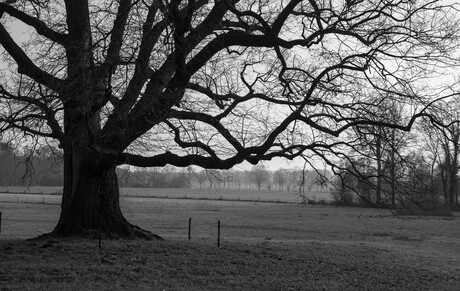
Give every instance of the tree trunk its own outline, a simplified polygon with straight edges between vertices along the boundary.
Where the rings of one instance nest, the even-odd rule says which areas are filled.
[[[448,180],[448,174],[447,163],[445,160],[444,164],[441,164],[440,169],[440,175],[442,186],[443,193],[444,199],[445,204],[450,211],[449,199]]]
[[[459,206],[458,191],[458,185],[455,192],[456,207],[457,206],[458,207]]]
[[[395,130],[391,130],[391,134],[390,136],[391,138],[390,143],[391,141],[390,150],[390,187],[391,205],[394,210],[396,207],[396,161],[395,157],[397,149],[396,148],[396,143]]]
[[[382,165],[382,151],[381,138],[380,133],[378,134],[376,138],[376,149],[377,169],[377,175],[376,196],[376,205],[379,206],[382,204],[382,180],[383,176]]]
[[[449,194],[448,192],[449,198],[448,196],[449,202],[449,207],[451,208],[454,204],[454,198],[456,194],[457,190],[457,166],[454,164],[450,166],[450,170],[449,177],[450,178],[449,183]]]
[[[99,232],[100,227],[104,236],[108,238],[127,238],[162,239],[160,237],[129,223],[124,217],[121,211],[119,201],[119,189],[115,166],[107,166],[103,167],[95,166],[94,159],[78,157],[75,153],[71,155],[67,154],[64,159],[64,187],[60,218],[57,225],[50,236],[61,236],[65,237],[72,236],[97,237]]]
[[[396,207],[396,185],[395,187],[396,179],[395,166],[394,157],[394,153],[392,153],[392,158],[391,167],[390,172],[391,170],[391,185],[390,183],[391,191],[391,204],[393,209],[397,208]]]

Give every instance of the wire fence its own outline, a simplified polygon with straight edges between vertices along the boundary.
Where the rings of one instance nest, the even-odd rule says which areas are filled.
[[[158,226],[158,212],[167,225],[162,226],[161,232],[168,232],[172,229],[176,235],[188,227],[188,218],[184,217],[165,217],[166,214],[161,214],[165,204],[180,204],[182,209],[194,209],[207,208],[212,213],[218,215],[220,207],[224,205],[233,205],[237,209],[244,208],[248,205],[264,203],[277,207],[281,205],[298,204],[298,197],[296,193],[288,192],[238,191],[195,191],[191,189],[165,189],[161,191],[148,192],[149,189],[122,189],[120,203],[125,216],[130,220],[148,229]],[[48,189],[41,194],[39,189],[29,189],[29,193],[19,189],[9,190],[7,194],[0,192],[0,210],[3,214],[0,230],[0,239],[25,239],[33,237],[52,231],[59,219],[60,207],[62,195],[54,189]],[[175,221],[176,219],[187,223],[177,222],[181,225],[171,224],[171,220]],[[208,221],[207,224],[215,224],[215,222]],[[143,213],[139,212],[139,208],[143,209]]]

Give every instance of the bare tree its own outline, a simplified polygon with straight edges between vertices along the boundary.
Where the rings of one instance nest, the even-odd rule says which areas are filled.
[[[235,186],[237,186],[240,191],[241,187],[241,186],[244,181],[244,172],[240,171],[234,171],[232,177],[235,184]]]
[[[195,172],[195,178],[196,178],[199,185],[199,189],[202,189],[203,184],[208,178],[207,174],[205,170],[201,170],[197,172]]]
[[[428,142],[428,148],[431,153],[432,163],[437,163],[438,174],[441,181],[445,204],[450,209],[455,204],[459,207],[458,196],[458,175],[460,168],[460,126],[459,122],[460,108],[459,102],[454,99],[441,104],[434,119],[431,119],[425,123],[423,127],[424,133]]]
[[[279,191],[283,190],[288,178],[288,171],[285,169],[279,168],[281,169],[276,170],[273,175],[273,178],[275,185],[278,185],[278,189]]]
[[[255,165],[257,166],[253,166],[250,172],[250,179],[257,187],[260,192],[261,188],[262,184],[269,181],[269,174],[264,165]]]
[[[309,162],[305,162],[301,171],[297,172],[298,176],[296,183],[298,196],[300,200],[300,203],[304,205],[307,204],[307,203],[306,189],[308,177],[307,179],[308,173],[306,170],[308,163]]]
[[[367,173],[368,181],[375,190],[375,205],[380,206],[392,205],[393,209],[396,205],[396,186],[397,188],[396,174],[399,164],[403,163],[402,159],[404,149],[407,147],[410,137],[406,132],[398,130],[394,128],[387,128],[376,125],[357,126],[355,132],[360,143],[358,147],[352,147],[352,150],[356,151],[366,159],[371,167],[374,174]],[[396,102],[383,100],[379,105],[378,112],[375,113],[375,117],[387,120],[394,123],[400,123],[405,118],[403,112],[403,107]]]
[[[13,182],[16,170],[16,166],[18,162],[14,154],[14,149],[9,144],[0,142],[0,160],[1,164],[0,173],[0,185],[4,187],[13,186]]]
[[[309,152],[320,156],[332,165],[330,154],[337,157],[343,142],[335,139],[358,125],[372,124],[409,130],[417,118],[426,114],[433,90],[419,86],[431,76],[430,66],[452,62],[448,55],[454,47],[458,24],[453,7],[444,6],[437,1],[390,0],[386,1],[276,1],[200,0],[140,1],[136,0],[100,1],[69,0],[61,1],[32,1],[19,0],[0,3],[0,40],[3,66],[0,93],[0,131],[7,133],[19,143],[19,139],[55,140],[64,153],[64,185],[61,216],[52,235],[79,235],[95,232],[102,217],[103,232],[111,236],[152,238],[152,234],[131,224],[123,217],[119,205],[119,192],[115,168],[123,164],[145,167],[161,167],[168,164],[180,167],[195,165],[210,169],[227,169],[246,160],[253,164],[276,157],[295,158]],[[404,123],[397,124],[368,118],[376,104],[369,102],[369,96],[384,96],[417,108]],[[10,20],[20,21],[32,29],[29,42],[21,43],[14,38],[7,25]]]

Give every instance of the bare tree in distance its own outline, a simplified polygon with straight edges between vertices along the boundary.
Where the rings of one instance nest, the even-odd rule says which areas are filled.
[[[262,184],[269,182],[270,177],[268,172],[264,165],[254,165],[249,173],[251,181],[256,185],[258,190],[260,191],[261,189]]]
[[[203,185],[203,184],[208,178],[207,174],[205,170],[200,170],[202,171],[198,171],[194,172],[194,175],[197,180],[199,185],[199,189],[202,189]]]
[[[292,159],[304,155],[318,155],[333,167],[337,157],[343,157],[342,148],[354,142],[336,139],[356,126],[367,124],[409,130],[417,118],[429,114],[429,106],[438,92],[426,85],[436,73],[431,68],[453,62],[450,54],[456,46],[458,27],[455,7],[436,1],[391,0],[385,1],[274,1],[200,0],[140,1],[136,0],[100,1],[67,0],[63,1],[17,1],[0,2],[0,40],[3,66],[0,78],[0,132],[17,142],[35,140],[45,143],[55,142],[62,149],[64,164],[64,186],[60,219],[51,236],[92,235],[102,219],[103,232],[111,237],[151,238],[156,236],[128,222],[119,208],[119,191],[115,168],[120,165],[151,167],[196,165],[208,169],[227,169],[244,161],[254,164],[277,157]],[[396,100],[411,109],[406,119],[398,123],[370,118],[382,98]],[[8,25],[13,19],[31,27],[31,40],[22,44],[14,39]]]
[[[406,132],[393,128],[388,128],[372,125],[356,126],[354,134],[361,141],[361,145],[351,149],[369,161],[371,173],[366,173],[368,179],[371,187],[375,189],[375,201],[369,203],[374,204],[379,207],[385,207],[389,206],[396,208],[396,186],[397,188],[396,174],[397,168],[402,166],[404,154],[408,154],[407,147],[412,136]],[[394,101],[389,101],[383,100],[378,107],[379,111],[375,113],[376,118],[385,119],[395,123],[399,123],[404,116],[403,111],[404,108]]]
[[[284,189],[284,185],[285,185],[288,179],[288,175],[289,175],[288,171],[285,169],[280,168],[273,173],[273,181],[275,185],[278,185],[278,190],[280,191]]]
[[[431,153],[432,167],[437,166],[437,172],[441,182],[445,205],[450,210],[454,205],[459,206],[458,195],[458,175],[460,168],[460,126],[459,122],[460,112],[460,103],[456,99],[446,102],[440,103],[435,118],[425,121],[422,127],[428,143],[428,149]],[[435,171],[432,169],[433,176]]]

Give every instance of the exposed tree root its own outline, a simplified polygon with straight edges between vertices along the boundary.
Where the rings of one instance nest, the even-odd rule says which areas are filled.
[[[164,240],[160,235],[154,234],[135,225],[129,224],[129,228],[124,228],[124,232],[116,231],[107,231],[107,229],[103,229],[101,236],[104,239],[129,239],[160,240]],[[78,231],[74,231],[67,233],[61,232],[56,229],[49,233],[43,234],[29,240],[41,240],[64,239],[99,239],[99,230],[93,229],[83,229]]]

